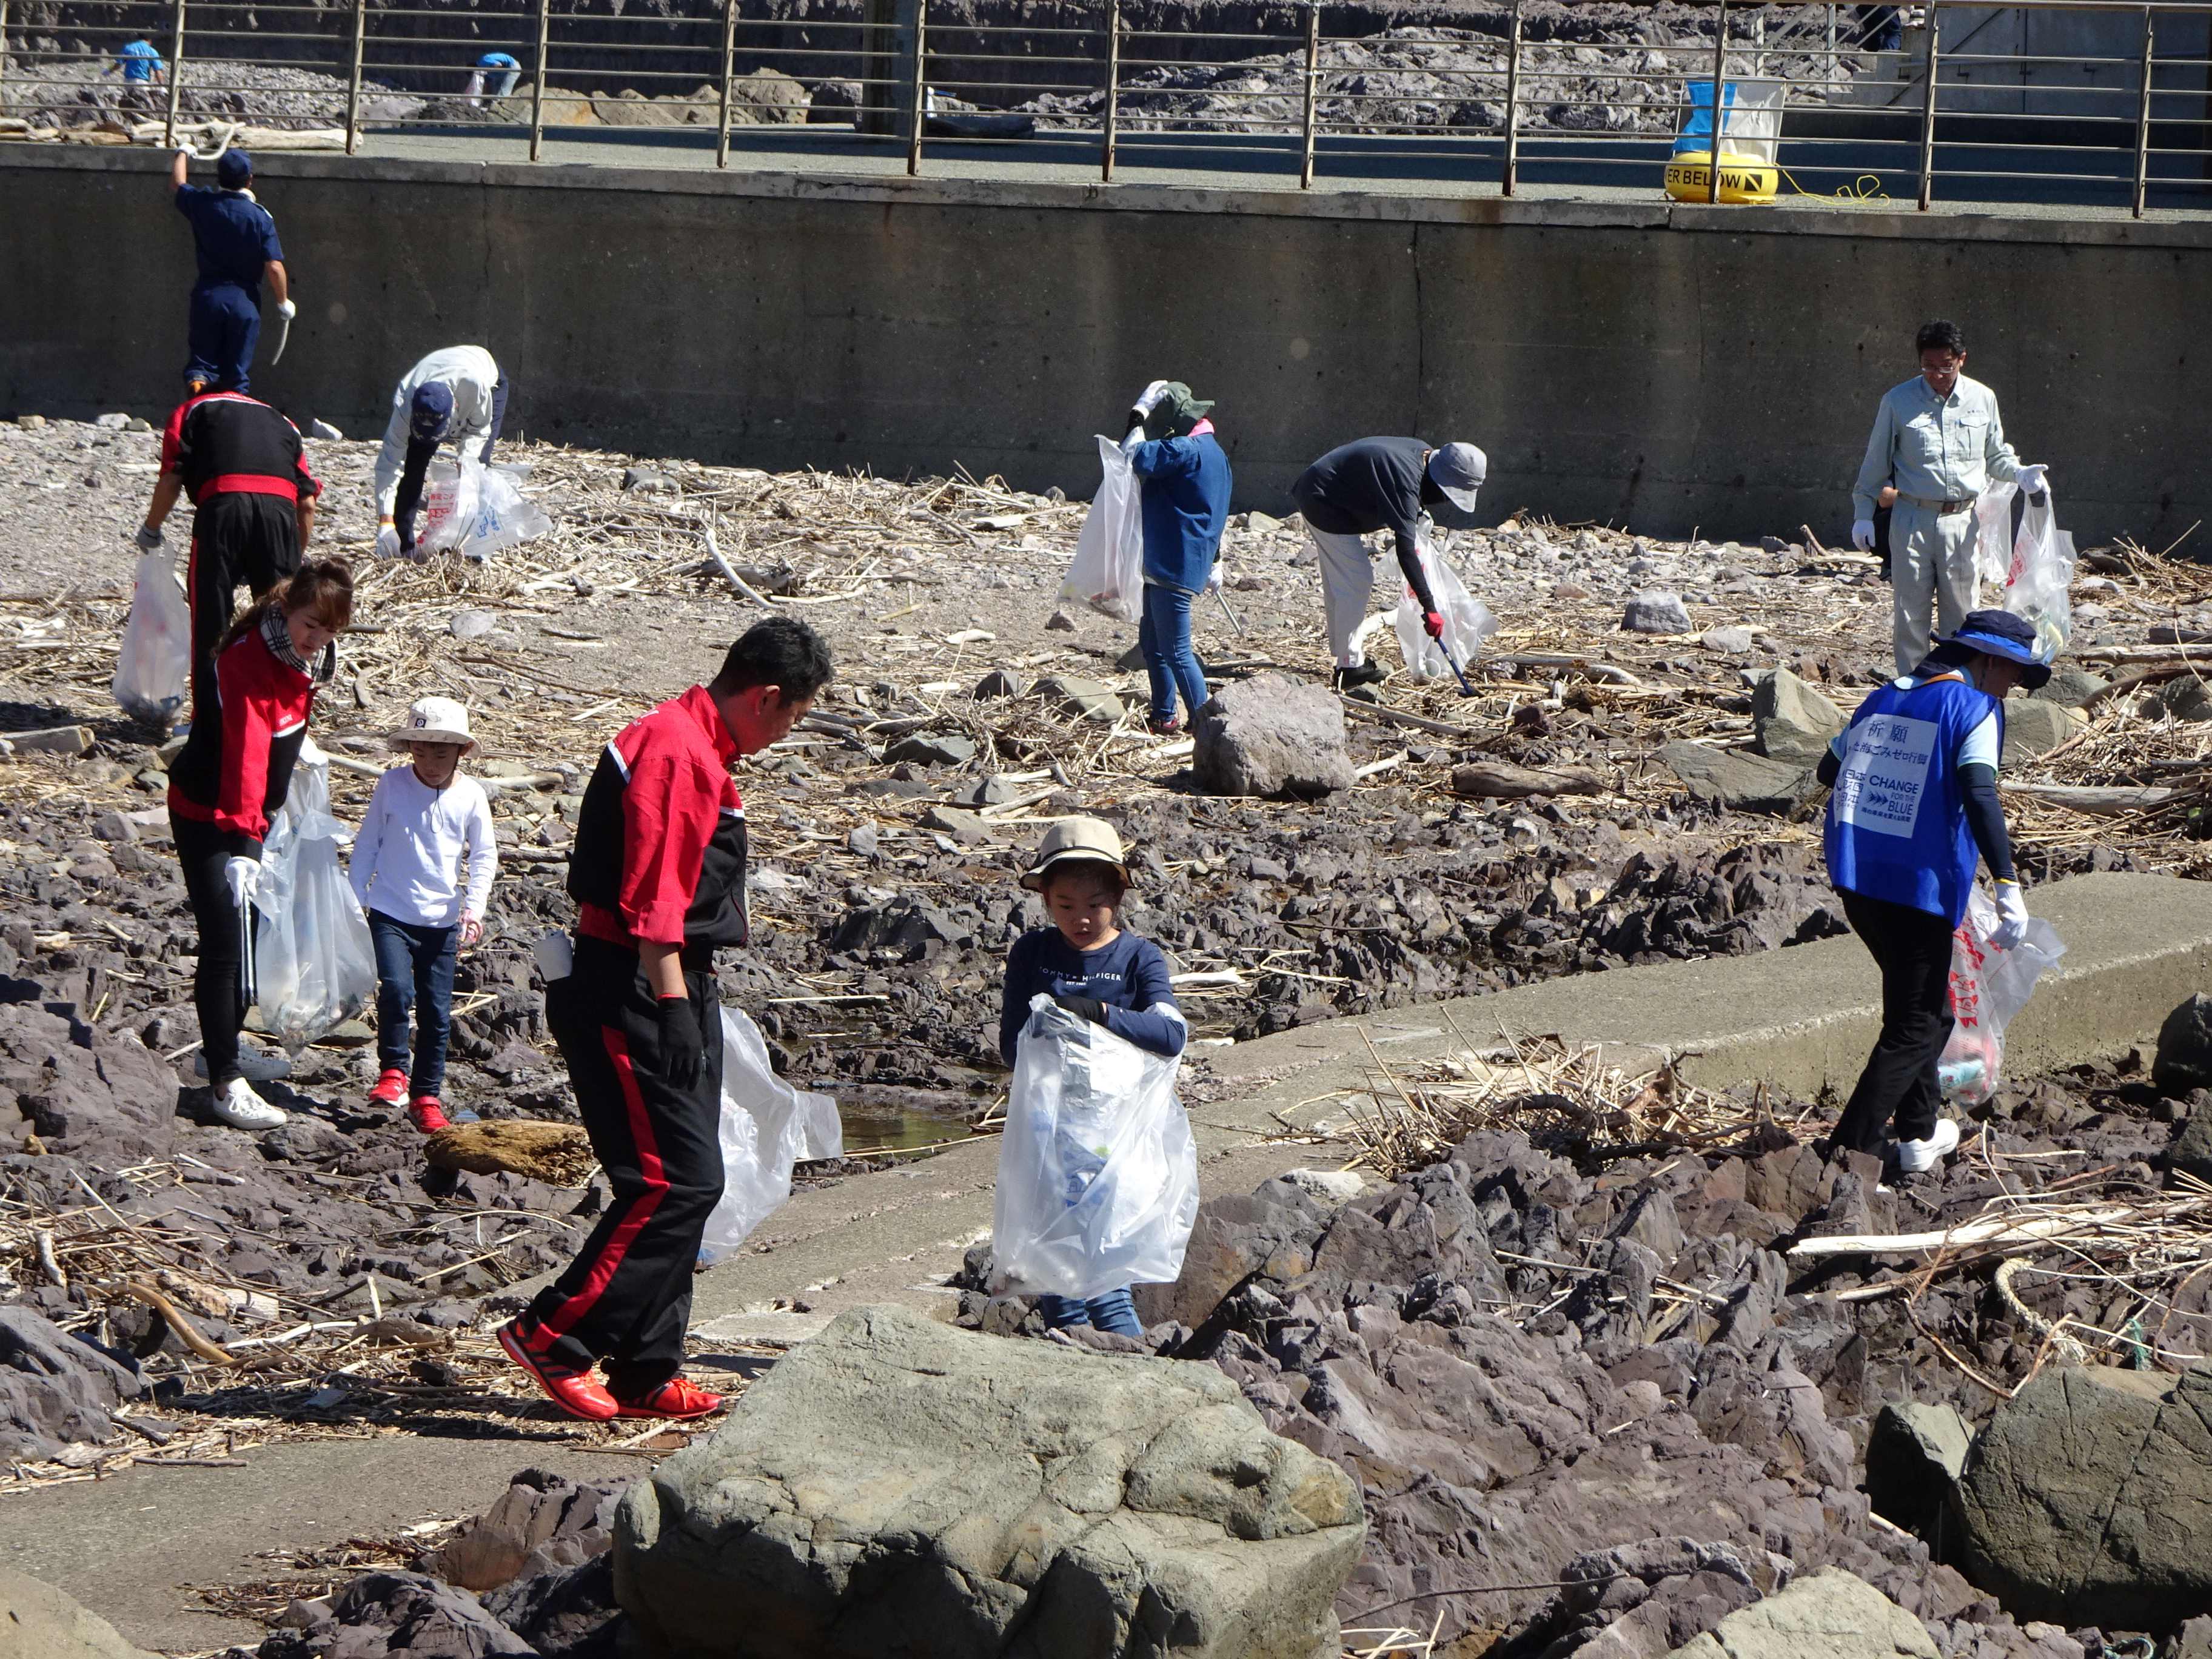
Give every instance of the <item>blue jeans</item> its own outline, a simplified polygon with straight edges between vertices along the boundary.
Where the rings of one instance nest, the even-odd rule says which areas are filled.
[[[410,1072],[410,1097],[436,1097],[441,1093],[450,1033],[451,1009],[459,930],[458,927],[433,927],[404,923],[373,908],[367,913],[378,969],[378,1052],[380,1068]],[[410,1071],[410,1021],[419,1036]]]
[[[1152,720],[1159,724],[1175,717],[1178,691],[1190,717],[1207,701],[1209,696],[1202,667],[1192,647],[1191,610],[1196,596],[1185,590],[1147,582],[1143,587],[1143,608],[1139,640],[1150,681]]]
[[[1139,1339],[1144,1333],[1134,1314],[1130,1289],[1123,1287],[1086,1300],[1048,1294],[1038,1297],[1038,1308],[1049,1328],[1064,1328],[1088,1325],[1101,1331]]]

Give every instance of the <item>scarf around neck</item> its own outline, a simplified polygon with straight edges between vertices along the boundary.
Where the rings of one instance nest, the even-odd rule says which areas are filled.
[[[337,657],[334,641],[326,647],[312,665],[293,649],[282,607],[273,606],[263,617],[260,631],[263,642],[279,662],[306,677],[318,688],[330,684],[336,675]]]

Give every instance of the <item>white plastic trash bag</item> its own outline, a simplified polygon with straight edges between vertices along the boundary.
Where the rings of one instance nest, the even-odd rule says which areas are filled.
[[[286,799],[265,838],[255,909],[258,914],[251,977],[256,1006],[267,1032],[294,1053],[369,1009],[377,988],[374,948],[362,910],[340,865],[342,828],[330,810],[327,756],[307,742],[295,767]]]
[[[143,555],[135,568],[132,601],[123,635],[112,691],[119,707],[135,720],[166,726],[183,706],[189,689],[191,616],[186,598],[175,574],[172,554],[161,551]]]
[[[1939,1084],[1945,1097],[1970,1105],[1988,1100],[2001,1081],[2004,1030],[2029,1000],[2039,976],[2058,962],[2066,949],[2048,921],[2032,918],[2020,945],[2002,951],[1990,941],[1998,922],[1995,902],[1979,886],[1970,897],[1967,915],[1954,934],[1948,989],[1954,1024],[1939,1062]]]
[[[1463,672],[1472,665],[1485,640],[1500,626],[1496,617],[1468,592],[1449,561],[1439,553],[1431,538],[1424,532],[1418,543],[1418,556],[1444,623],[1443,641]],[[1451,676],[1451,665],[1437,643],[1426,635],[1423,609],[1410,585],[1404,585],[1394,620],[1402,656],[1409,671],[1418,678],[1433,679]]]
[[[1088,1298],[1133,1283],[1170,1283],[1178,1277],[1199,1202],[1194,1140],[1175,1090],[1180,1060],[1151,1054],[1041,995],[1034,1000],[1019,1043],[998,1170],[994,1235],[997,1279],[1011,1291]]]
[[[416,557],[425,557],[441,552],[459,551],[477,520],[483,470],[474,461],[441,455],[431,459],[426,472],[422,495],[422,516],[416,544]]]
[[[789,1197],[795,1162],[842,1156],[842,1127],[834,1099],[825,1095],[794,1090],[775,1072],[758,1028],[742,1010],[722,1006],[723,1066],[720,1133],[725,1174],[725,1193],[707,1223],[699,1255],[709,1263],[726,1258]]]
[[[1983,599],[2029,622],[2036,629],[2039,653],[2045,662],[2053,661],[2070,638],[2070,586],[2077,562],[2073,537],[2056,524],[2055,497],[2046,483],[2039,499],[2031,496],[2025,501],[2016,534],[2012,526],[2012,504],[2019,488],[2009,482],[1991,484],[1977,501],[1977,575],[1990,590]]]
[[[515,545],[544,534],[551,529],[551,519],[540,507],[524,497],[512,472],[495,465],[481,470],[478,507],[474,527],[460,546],[464,556],[481,561]]]
[[[1097,436],[1103,477],[1080,530],[1075,555],[1060,590],[1060,598],[1083,602],[1095,610],[1125,622],[1139,622],[1142,613],[1143,556],[1139,486],[1129,461],[1115,439]]]

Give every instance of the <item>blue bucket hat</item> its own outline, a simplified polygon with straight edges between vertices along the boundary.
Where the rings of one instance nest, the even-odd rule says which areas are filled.
[[[430,380],[417,387],[413,394],[410,414],[410,433],[416,439],[434,441],[443,439],[451,425],[454,400],[451,388],[441,381]]]
[[[1943,642],[2022,665],[2021,684],[2033,691],[2048,683],[2052,671],[2050,664],[2043,659],[2033,625],[2022,617],[2002,610],[1984,609],[1968,613],[1957,630]]]
[[[252,166],[249,155],[235,149],[226,150],[216,162],[216,174],[219,184],[223,188],[235,190],[246,188],[252,176]]]

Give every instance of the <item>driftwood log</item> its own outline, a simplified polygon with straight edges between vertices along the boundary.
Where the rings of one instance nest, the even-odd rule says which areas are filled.
[[[1536,795],[1606,793],[1606,786],[1594,773],[1583,769],[1533,769],[1492,759],[1463,764],[1454,769],[1451,780],[1453,792],[1459,795],[1487,799],[1514,799]]]

